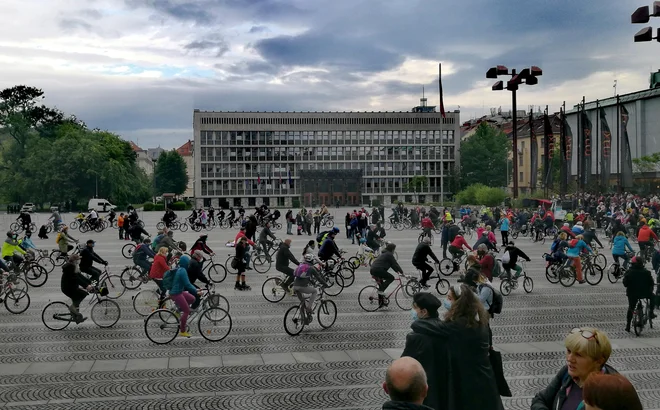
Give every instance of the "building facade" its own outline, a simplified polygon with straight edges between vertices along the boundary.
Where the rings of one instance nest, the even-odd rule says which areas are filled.
[[[153,160],[148,156],[148,151],[141,148],[133,142],[130,142],[131,147],[136,154],[136,162],[139,167],[144,170],[147,176],[152,176],[154,172],[154,167],[155,165]]]
[[[448,112],[444,118],[430,106],[414,112],[212,112],[195,110],[193,114],[195,155],[194,160],[195,197],[197,206],[258,206],[263,203],[277,207],[316,206],[322,204],[367,205],[376,201],[387,205],[397,201],[414,202],[441,202],[451,194],[447,189],[450,170],[459,163],[460,126],[459,112]]]
[[[194,155],[193,144],[191,140],[190,140],[176,150],[183,158],[186,165],[187,171],[188,181],[187,185],[186,190],[183,195],[184,198],[194,198],[194,183],[195,179],[194,172]]]

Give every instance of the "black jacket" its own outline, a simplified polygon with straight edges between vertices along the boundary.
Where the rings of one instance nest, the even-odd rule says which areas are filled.
[[[530,410],[550,410],[561,409],[567,397],[566,389],[575,383],[568,373],[567,366],[563,366],[559,372],[544,390],[536,394],[532,401]],[[613,368],[606,364],[603,371],[607,374],[617,374],[618,372]]]
[[[334,256],[341,257],[339,250],[335,242],[331,237],[327,237],[320,248],[318,254],[318,256],[321,260],[326,261]]]
[[[407,335],[405,348],[402,356],[413,357],[421,363],[426,372],[429,389],[424,405],[437,409],[460,409],[503,410],[502,404],[489,358],[489,339],[487,327],[469,328],[460,322],[444,322],[437,318],[415,320],[411,326],[412,332]]]
[[[433,410],[432,408],[424,405],[417,405],[412,403],[396,401],[389,401],[384,403],[381,410]]]
[[[455,224],[452,224],[448,229],[448,243],[451,243],[455,239],[458,234],[460,230],[459,226]]]
[[[439,264],[439,261],[429,245],[424,243],[420,243],[416,248],[412,257],[412,265],[425,263],[427,261],[427,257],[430,256],[435,262]]]
[[[91,281],[86,277],[79,272],[76,272],[76,268],[74,264],[67,262],[62,267],[61,287],[61,291],[67,296],[74,295],[78,292],[79,286],[86,287],[90,285]]]
[[[208,285],[210,282],[206,277],[203,272],[203,267],[202,262],[198,261],[192,257],[187,270],[188,277],[191,284],[194,284],[197,280]]]
[[[654,287],[654,282],[650,271],[637,263],[636,264],[632,264],[626,273],[623,279],[623,284],[626,289],[626,295],[630,297],[641,298],[649,298],[652,296]]]
[[[403,272],[394,255],[394,254],[386,250],[384,250],[372,263],[370,272],[381,271],[379,272],[386,271],[390,269],[396,272]]]
[[[366,245],[374,250],[376,250],[380,248],[380,246],[378,242],[379,237],[378,234],[375,229],[374,230],[370,230],[367,232],[366,241]]]
[[[586,230],[583,234],[584,242],[588,244],[586,245],[592,246],[592,242],[595,241],[602,249],[603,245],[599,240],[597,236],[595,231]]]
[[[94,261],[101,264],[106,264],[105,260],[104,260],[94,252],[94,250],[88,246],[85,246],[80,253],[81,258],[80,265],[80,269],[83,270],[88,268],[92,266]]]
[[[297,265],[301,264],[293,255],[290,249],[290,246],[285,243],[282,243],[279,248],[276,255],[276,269],[283,269],[288,267],[289,261]]]
[[[258,224],[257,220],[256,219],[253,215],[251,215],[248,220],[246,226],[246,235],[248,238],[253,240],[255,235]]]
[[[515,267],[517,263],[519,257],[521,257],[527,261],[530,261],[530,259],[523,251],[518,248],[514,246],[508,246],[505,248],[505,252],[509,252],[510,259],[508,263],[503,263],[503,267],[510,269]]]

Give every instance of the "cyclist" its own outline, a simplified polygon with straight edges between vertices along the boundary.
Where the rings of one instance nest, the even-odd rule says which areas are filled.
[[[654,313],[654,296],[653,294],[654,282],[650,271],[644,267],[644,260],[636,256],[631,259],[631,266],[626,273],[623,279],[623,284],[626,288],[626,294],[628,301],[627,319],[625,328],[626,332],[630,332],[630,326],[634,311],[640,299],[649,299],[650,319],[657,317]]]
[[[303,261],[296,269],[293,274],[295,278],[293,284],[293,290],[302,302],[306,294],[310,295],[306,302],[305,306],[307,314],[305,324],[311,323],[314,303],[318,294],[316,287],[314,285],[315,282],[320,282],[324,287],[328,287],[328,283],[320,272],[313,264],[315,258],[313,254],[308,254],[303,257]]]
[[[209,279],[204,275],[203,271],[203,267],[204,253],[200,250],[196,250],[192,252],[192,257],[189,264],[187,271],[188,276],[190,283],[194,286],[199,289],[194,283],[199,279],[199,281],[207,285],[211,284],[210,283]],[[191,306],[192,311],[196,310],[201,302],[201,298],[198,293],[195,297],[195,302]]]
[[[484,245],[490,250],[497,252],[497,249],[494,243],[492,243],[489,239],[489,232],[485,230],[482,233],[481,237],[476,241],[472,248],[477,249],[480,245]]]
[[[98,281],[102,272],[97,268],[93,266],[94,261],[107,267],[108,262],[104,260],[94,251],[95,241],[90,239],[86,242],[86,246],[82,249],[80,253],[81,259],[80,266],[80,270],[85,273],[90,275],[92,281]]]
[[[619,230],[613,240],[612,254],[615,263],[619,265],[619,258],[624,259],[623,268],[627,270],[630,259],[626,252],[627,248],[630,252],[634,252],[634,251],[624,232],[620,231]]]
[[[385,297],[385,291],[394,280],[394,276],[387,271],[391,269],[403,276],[403,271],[396,259],[393,253],[396,247],[395,243],[388,243],[383,251],[373,262],[370,269],[371,276],[381,280],[378,290],[379,306],[380,307],[386,306]]]
[[[273,242],[267,239],[271,237],[273,241],[276,240],[275,235],[271,232],[270,227],[270,223],[266,222],[264,226],[259,235],[259,244],[269,262],[271,262],[271,257],[270,252],[273,246]]]
[[[432,240],[428,237],[424,237],[422,241],[415,250],[412,259],[412,265],[422,272],[422,278],[420,283],[424,288],[428,288],[427,282],[434,270],[427,262],[427,257],[431,257],[437,265],[440,263],[437,257],[432,250],[430,244]]]
[[[290,287],[294,280],[294,269],[289,267],[289,261],[296,265],[300,265],[300,263],[293,255],[290,249],[291,243],[291,239],[285,239],[279,248],[276,255],[276,270],[286,275],[287,276],[286,280],[282,282],[281,286],[285,291],[289,291],[289,287]]]
[[[306,255],[310,253],[314,250],[315,246],[315,242],[314,240],[310,240],[304,248],[302,255]]]
[[[31,217],[28,212],[24,211],[23,210],[20,214],[18,219],[20,219],[23,230],[27,230],[30,228],[30,224],[32,223]]]
[[[149,274],[149,277],[154,280],[157,285],[159,289],[159,299],[161,302],[164,298],[167,291],[164,287],[162,282],[164,274],[170,269],[167,263],[167,257],[168,249],[164,247],[159,248],[157,253],[154,257]]]
[[[89,215],[87,217],[88,222],[91,228],[91,229],[95,229],[97,227],[98,223],[98,214],[94,207],[90,211]]]
[[[220,226],[225,218],[225,214],[224,209],[221,208],[218,213],[217,218],[218,222],[218,226],[219,224]]]
[[[144,236],[150,237],[149,233],[137,223],[133,223],[128,227],[126,231],[134,242],[137,244],[137,243],[141,243],[143,239],[142,234],[146,235]]]
[[[63,226],[61,231],[56,237],[56,243],[62,256],[66,256],[69,251],[73,249],[73,245],[69,245],[69,241],[74,241],[72,242],[79,243],[76,239],[72,237],[68,234],[69,230],[68,226]]]
[[[21,241],[19,241],[20,247],[30,254],[33,260],[34,259],[36,258],[36,252],[38,249],[31,239],[31,235],[32,233],[29,229],[25,231],[25,235]]]
[[[191,253],[197,250],[199,250],[204,253],[210,256],[214,256],[215,254],[210,248],[207,243],[208,235],[204,234],[202,234],[195,242],[191,248]]]
[[[69,305],[69,310],[73,316],[77,325],[87,319],[79,312],[79,305],[93,288],[91,281],[86,277],[80,273],[80,255],[71,255],[62,267],[62,275],[60,283],[62,293],[71,299],[73,304]]]
[[[584,231],[583,223],[580,221],[578,221],[572,228],[571,230],[576,236],[584,234],[585,230]]]
[[[108,215],[108,222],[109,220],[111,227],[114,222],[116,215],[116,213],[114,209],[111,209]]]
[[[170,297],[181,311],[180,324],[180,330],[179,335],[183,337],[191,337],[190,333],[187,332],[187,321],[190,311],[190,306],[196,299],[198,293],[197,288],[190,283],[187,272],[190,262],[190,257],[187,255],[182,255],[179,261],[179,267],[173,274],[172,283],[169,292]]]
[[[317,235],[317,238],[318,246],[321,247],[327,238],[330,233],[338,234],[341,230],[337,227],[333,227],[331,230],[322,232]]]
[[[177,217],[175,213],[171,209],[167,209],[162,219],[165,225],[165,227],[169,228]]]
[[[334,256],[341,258],[341,254],[335,242],[336,233],[332,230],[327,236],[320,248],[318,254],[319,259],[324,262],[330,259]]]
[[[645,256],[648,248],[652,250],[654,246],[654,241],[658,241],[658,237],[648,225],[644,224],[640,229],[637,238],[640,249],[640,253]],[[644,259],[650,259],[650,257],[648,258],[645,257]]]
[[[425,236],[431,238],[432,236],[432,231],[435,227],[434,223],[433,222],[429,216],[425,216],[421,221],[421,225]]]
[[[550,250],[550,258],[549,262],[564,262],[567,258],[565,251],[569,246],[567,240],[567,236],[566,232],[560,232],[556,238],[551,245]]]
[[[233,207],[230,207],[229,210],[229,214],[227,215],[227,219],[230,223],[230,225],[236,222],[237,220],[235,211]]]
[[[480,244],[477,248],[476,246],[478,260],[480,267],[481,274],[491,281],[493,277],[493,270],[496,262],[493,255],[489,251],[489,249],[486,244]]]
[[[582,284],[586,282],[583,277],[582,272],[582,268],[580,255],[583,250],[589,253],[593,253],[592,249],[584,242],[582,235],[577,235],[576,238],[569,241],[569,247],[567,253],[567,257],[571,259],[576,271],[576,277],[579,283]]]
[[[502,266],[504,269],[506,277],[510,277],[511,269],[513,269],[516,271],[515,278],[517,278],[521,275],[522,271],[522,267],[517,264],[518,258],[522,258],[529,262],[531,260],[523,251],[516,247],[514,242],[510,241],[506,247],[505,246],[505,251],[502,257]]]
[[[569,223],[564,223],[562,227],[560,228],[560,232],[562,232],[566,233],[568,239],[569,238],[573,239],[577,236],[576,235],[571,229],[569,225]]]
[[[146,274],[150,272],[152,264],[149,260],[155,257],[155,253],[151,247],[151,238],[145,238],[141,244],[138,244],[133,252],[132,258],[134,263],[142,269],[142,274]]]
[[[162,239],[160,241],[157,246],[158,248],[165,247],[167,248],[169,252],[168,257],[168,261],[171,256],[171,252],[174,250],[183,253],[178,244],[174,242],[173,235],[173,231],[168,231],[167,234],[163,235]]]
[[[232,260],[232,268],[236,269],[237,275],[234,289],[240,291],[251,290],[250,286],[246,285],[245,280],[245,271],[249,269],[247,266],[249,263],[248,243],[249,239],[245,236],[241,236],[237,241],[235,248],[235,257],[233,262]],[[233,265],[235,262],[235,268]]]
[[[464,247],[471,251],[473,250],[466,241],[463,236],[464,232],[460,230],[458,234],[451,243],[449,247],[449,251],[452,255],[452,259],[458,259],[464,255],[463,247]]]
[[[586,243],[593,248],[592,243],[594,240],[600,247],[602,249],[604,248],[602,244],[599,240],[597,236],[595,228],[591,227],[587,229],[586,229],[583,235],[585,243]]]
[[[371,226],[368,232],[367,231],[366,242],[366,246],[372,249],[373,250],[377,250],[380,248],[379,241],[380,239],[374,226]],[[364,238],[360,238],[358,242],[361,243]]]
[[[24,259],[21,255],[25,255],[26,251],[21,248],[18,239],[18,233],[11,231],[7,231],[7,237],[2,245],[1,255],[3,260],[10,261],[10,259],[13,263],[14,272],[18,272],[20,264],[22,263]]]
[[[49,221],[52,220],[53,224],[53,229],[55,232],[59,231],[59,225],[61,224],[62,220],[58,210],[55,208],[50,218],[49,217]]]
[[[190,226],[196,226],[198,217],[197,212],[197,210],[193,208],[191,213],[188,217],[187,219],[188,219]]]

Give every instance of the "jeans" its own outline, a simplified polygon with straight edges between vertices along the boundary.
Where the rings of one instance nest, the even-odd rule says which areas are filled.
[[[311,295],[305,302],[306,308],[308,312],[312,311],[318,292],[314,286],[309,285],[304,287],[298,286],[294,286],[293,289],[296,293],[301,302],[303,302],[305,293]]]
[[[101,271],[97,268],[91,266],[84,269],[81,269],[82,272],[87,274],[90,276],[90,280],[98,282],[101,274]]]
[[[167,292],[167,291],[162,283],[162,279],[153,279],[159,289],[158,293],[159,295],[159,300],[161,301],[164,299]]]
[[[151,268],[151,263],[150,263],[146,260],[141,259],[136,262],[136,266],[140,267],[142,269],[142,273],[144,274],[148,274]]]
[[[293,223],[291,221],[287,221],[287,234],[292,234],[292,229]]]
[[[177,306],[181,311],[180,326],[180,332],[185,332],[186,330],[187,321],[190,311],[190,304],[195,301],[195,297],[186,291],[176,295],[170,295],[171,300],[174,301]]]

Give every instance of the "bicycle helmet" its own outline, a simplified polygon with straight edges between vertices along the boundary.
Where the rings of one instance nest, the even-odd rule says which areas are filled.
[[[333,227],[332,230],[333,232],[338,233],[340,232],[340,229],[337,227]]]
[[[206,241],[208,237],[208,235],[207,234],[204,234],[200,235],[199,239],[203,241]]]
[[[303,256],[305,261],[310,263],[314,261],[314,255],[310,253]]]

